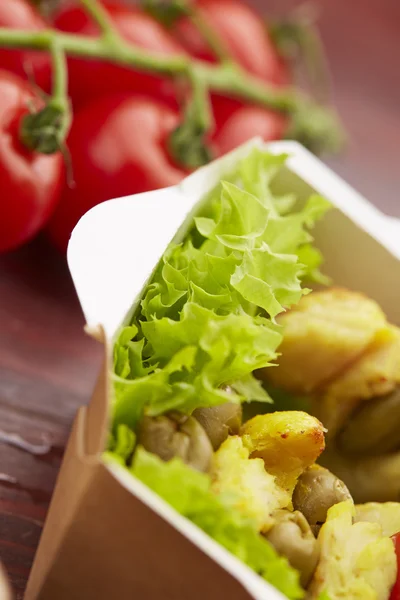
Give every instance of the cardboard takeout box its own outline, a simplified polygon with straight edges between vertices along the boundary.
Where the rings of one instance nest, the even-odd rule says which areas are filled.
[[[26,600],[169,600],[229,599],[234,600],[279,600],[282,595],[174,510],[122,468],[103,464],[101,454],[105,446],[109,424],[109,360],[113,337],[121,324],[126,318],[170,241],[181,238],[199,200],[255,145],[266,147],[273,153],[285,152],[290,155],[286,168],[278,178],[275,185],[283,192],[295,191],[301,199],[316,191],[324,195],[336,206],[316,227],[315,239],[325,258],[325,270],[337,284],[365,292],[380,303],[392,322],[400,324],[399,282],[400,278],[400,223],[386,217],[355,192],[312,155],[295,142],[278,142],[266,146],[259,140],[254,140],[221,159],[199,170],[175,187],[118,199],[98,205],[83,217],[72,234],[68,252],[68,262],[87,323],[87,330],[104,344],[104,362],[89,406],[80,408],[76,417],[26,592]]]
[[[12,600],[12,596],[10,587],[6,572],[3,566],[0,561],[0,600]]]

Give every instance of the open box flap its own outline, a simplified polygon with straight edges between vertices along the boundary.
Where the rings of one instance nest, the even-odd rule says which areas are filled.
[[[94,207],[82,217],[72,233],[67,252],[68,264],[89,329],[101,324],[109,338],[113,336],[161,258],[167,246],[172,240],[199,199],[219,181],[221,174],[232,168],[238,159],[247,155],[251,148],[262,145],[261,140],[255,139],[198,171],[176,186],[108,201]]]
[[[177,186],[108,201],[96,206],[83,216],[73,231],[68,248],[68,263],[77,292],[88,326],[94,327],[101,323],[108,337],[112,337],[140,293],[168,245],[201,197],[217,184],[224,172],[228,171],[254,147],[262,147],[276,154],[283,152],[289,154],[288,167],[314,189],[328,198],[344,213],[394,254],[400,258],[400,242],[397,233],[398,222],[394,218],[390,220],[337,176],[317,158],[296,142],[277,142],[266,144],[256,138],[232,152],[193,173]]]

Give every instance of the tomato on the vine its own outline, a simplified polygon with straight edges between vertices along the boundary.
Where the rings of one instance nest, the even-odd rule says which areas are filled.
[[[31,76],[39,86],[47,91],[49,89],[50,77],[49,58],[45,53],[39,52],[12,50],[0,48],[0,69],[5,69],[14,73],[24,78]],[[0,27],[10,28],[31,31],[40,31],[46,27],[46,23],[30,3],[25,0],[4,0],[0,2]]]
[[[12,73],[0,70],[0,252],[15,248],[32,238],[44,225],[49,218],[59,197],[64,177],[64,165],[60,153],[49,155],[32,152],[25,148],[19,140],[19,129],[21,120],[33,105],[40,107],[41,103],[30,84]]]
[[[123,94],[105,97],[84,107],[75,117],[67,143],[71,155],[73,175],[75,182],[74,186],[65,188],[60,201],[48,227],[48,233],[51,240],[61,251],[65,251],[72,230],[82,215],[94,206],[106,200],[122,196],[156,189],[176,184],[186,175],[185,171],[172,163],[166,148],[168,135],[177,127],[180,118],[177,112],[161,102],[143,97]]]
[[[99,60],[90,60],[78,58],[68,58],[69,76],[69,92],[75,107],[80,107],[92,100],[106,94],[123,91],[137,92],[167,99],[175,108],[177,104],[174,86],[170,80],[154,74],[140,72],[128,67],[124,67],[112,64]],[[138,8],[120,5],[108,0],[103,0],[103,4],[112,22],[127,42],[164,57],[169,56],[186,54],[185,50],[179,45],[159,23]],[[91,36],[100,35],[99,28],[81,5],[74,3],[68,4],[57,13],[54,18],[54,27],[65,32]]]
[[[212,135],[213,146],[219,155],[223,155],[256,136],[260,136],[265,141],[272,141],[280,139],[284,136],[287,125],[287,118],[281,114],[258,106],[250,105],[244,105],[238,101],[217,96],[212,99],[215,122],[215,130]]]

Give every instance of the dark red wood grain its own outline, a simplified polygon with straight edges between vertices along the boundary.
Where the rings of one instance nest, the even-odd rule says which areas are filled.
[[[33,444],[50,444],[52,450],[41,457],[0,442],[0,558],[5,564],[17,594],[17,598],[21,598],[38,541],[73,416],[78,406],[88,401],[100,361],[100,347],[83,333],[83,318],[71,284],[64,258],[57,255],[40,239],[22,250],[0,258],[0,432],[17,434]],[[329,161],[333,167],[380,208],[389,214],[400,216],[399,184],[400,180],[400,78],[398,74],[400,55],[400,3],[396,0],[327,0],[319,2],[322,9],[321,29],[330,60],[337,104],[350,136],[348,150],[343,157]],[[258,1],[258,7],[284,12],[288,7],[299,3],[288,0],[273,0],[266,2]]]

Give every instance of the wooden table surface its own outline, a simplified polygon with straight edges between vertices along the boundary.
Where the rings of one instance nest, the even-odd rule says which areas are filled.
[[[5,563],[18,599],[22,596],[37,545],[73,417],[77,408],[88,401],[100,362],[100,347],[83,333],[83,318],[72,286],[64,259],[53,253],[43,240],[39,240],[21,250],[0,258],[0,558]],[[398,62],[400,58],[400,3],[396,0],[328,0],[320,3],[322,9],[321,28],[331,64],[337,105],[350,135],[350,143],[345,155],[329,162],[338,172],[386,213],[400,217],[399,185],[400,181],[400,78],[398,72]],[[258,7],[277,7],[281,11],[297,2],[278,0],[267,2],[259,0]],[[33,445],[32,450],[42,450],[46,445],[51,449],[43,454],[34,454],[15,445],[20,438]]]

